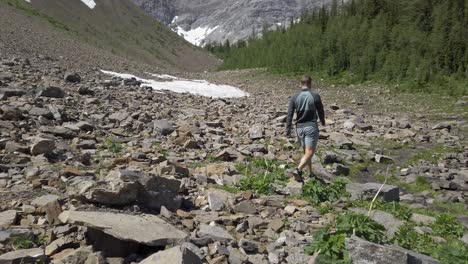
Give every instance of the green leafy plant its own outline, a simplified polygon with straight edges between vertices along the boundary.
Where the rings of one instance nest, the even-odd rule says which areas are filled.
[[[11,240],[12,247],[16,249],[14,250],[23,249],[27,249],[33,247],[34,243],[31,239],[23,237],[13,237]]]
[[[435,244],[432,238],[426,234],[421,234],[417,233],[414,229],[416,223],[408,222],[401,226],[395,235],[395,239],[400,246],[409,249],[417,251],[424,254],[429,254],[435,249]]]
[[[322,228],[314,234],[314,241],[304,249],[308,255],[320,251],[318,259],[319,263],[351,263],[345,247],[345,238],[354,234],[367,240],[378,243],[386,241],[386,238],[384,233],[385,228],[381,225],[365,215],[350,212],[340,215],[336,220],[336,226],[329,225],[329,226]]]
[[[456,217],[449,213],[442,213],[437,216],[436,215],[436,220],[434,224],[430,225],[433,230],[435,235],[437,235],[446,238],[458,238],[462,236],[465,230],[465,229],[461,224],[457,223],[457,221]]]
[[[266,159],[257,158],[249,160],[236,166],[236,169],[246,176],[246,177],[242,179],[237,187],[241,190],[253,190],[260,194],[270,194],[274,193],[274,188],[273,184],[277,183],[282,184],[288,179],[284,175],[286,168],[280,164],[276,161],[271,161]]]
[[[339,232],[350,236],[354,234],[369,241],[377,243],[381,243],[385,241],[385,228],[380,224],[376,222],[366,215],[348,212],[339,216],[338,215],[336,228]]]
[[[439,260],[443,263],[453,263],[468,264],[468,246],[461,241],[453,240],[448,243],[444,243],[438,246],[432,254],[433,257]]]
[[[110,151],[115,155],[119,154],[123,149],[122,145],[111,138],[107,138],[104,143],[104,148]]]
[[[302,196],[314,205],[319,205],[324,202],[334,202],[342,197],[346,196],[346,182],[341,178],[335,178],[330,185],[326,185],[321,183],[314,178],[310,178],[304,186]]]
[[[346,235],[338,233],[329,233],[329,227],[322,228],[314,234],[314,239],[310,245],[306,246],[305,253],[311,255],[315,252],[321,251],[317,260],[320,263],[351,263],[347,252],[345,246],[345,241]]]
[[[463,227],[456,223],[454,218],[452,215],[444,213],[439,215],[435,223],[431,226],[436,234],[448,241],[445,243],[437,243],[432,237],[427,234],[421,234],[416,232],[414,228],[416,224],[412,222],[408,222],[401,226],[395,235],[395,241],[402,247],[422,253],[433,257],[446,264],[459,263],[468,264],[468,246],[459,240],[458,236],[463,233]]]

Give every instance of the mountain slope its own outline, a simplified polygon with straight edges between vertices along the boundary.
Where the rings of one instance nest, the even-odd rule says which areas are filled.
[[[290,20],[300,16],[303,11],[322,6],[331,1],[327,0],[244,0],[234,1],[212,0],[207,1],[179,0],[175,0],[170,2],[166,0],[131,0],[134,2],[148,13],[154,16],[194,44],[199,45],[210,43],[222,43],[228,40],[232,43],[248,38],[254,31],[260,33],[265,25],[272,28],[279,26],[289,26]]]
[[[77,0],[68,1],[52,0],[40,1],[32,0],[30,4],[20,0],[1,0],[0,4],[16,7],[17,10],[2,8],[5,12],[17,12],[18,7],[24,13],[30,16],[40,16],[65,33],[72,36],[81,42],[85,42],[115,55],[139,62],[166,68],[175,68],[185,70],[205,70],[214,66],[218,61],[199,48],[192,46],[153,18],[143,12],[129,0],[102,0],[96,1],[96,6],[91,9],[81,1]],[[73,51],[73,46],[68,48]]]

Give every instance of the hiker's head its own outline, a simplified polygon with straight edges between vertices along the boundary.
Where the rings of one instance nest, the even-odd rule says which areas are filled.
[[[311,82],[312,80],[310,76],[304,75],[301,80],[301,85],[302,87],[306,87],[311,88]]]

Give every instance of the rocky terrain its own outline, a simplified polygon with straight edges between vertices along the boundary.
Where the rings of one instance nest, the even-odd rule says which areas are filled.
[[[132,1],[149,14],[157,18],[163,23],[170,27],[189,41],[196,45],[202,45],[210,43],[224,43],[227,39],[232,43],[249,38],[255,31],[258,37],[265,26],[270,29],[274,29],[278,26],[283,26],[288,27],[291,21],[300,17],[301,13],[305,11],[320,7],[330,2],[327,0],[284,0],[280,1],[274,0],[256,0],[224,1],[220,0],[200,1],[195,1],[179,0],[175,1],[159,0],[134,0]]]
[[[334,199],[323,201],[312,188],[326,188],[311,180],[305,184],[289,180],[290,172],[300,153],[294,139],[284,137],[285,110],[288,98],[295,90],[295,80],[271,76],[262,71],[247,71],[189,74],[184,76],[234,85],[250,93],[248,98],[220,99],[142,89],[140,81],[107,76],[97,71],[69,71],[56,58],[5,54],[0,57],[0,229],[0,263],[315,263],[307,246],[318,237],[317,231],[324,227],[339,228],[340,217],[351,212],[367,214],[369,202],[377,194],[395,208],[406,204],[404,217],[377,202],[370,216],[384,227],[385,237],[398,237],[402,227],[413,224],[409,230],[442,244],[450,238],[438,231],[440,218],[426,212],[449,211],[456,217],[451,228],[460,230],[453,239],[468,244],[467,226],[468,152],[466,141],[466,98],[455,100],[448,98],[443,106],[432,104],[429,98],[393,94],[379,87],[318,87],[326,106],[328,126],[322,127],[320,146],[314,161],[314,174],[322,181],[338,185],[336,178],[345,184]],[[438,263],[435,259],[398,246],[364,240],[354,235],[346,238],[346,249],[354,263]]]

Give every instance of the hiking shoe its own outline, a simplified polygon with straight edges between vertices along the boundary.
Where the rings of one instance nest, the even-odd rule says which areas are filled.
[[[295,169],[293,172],[294,179],[298,182],[304,182],[303,175],[302,171],[298,169]]]

